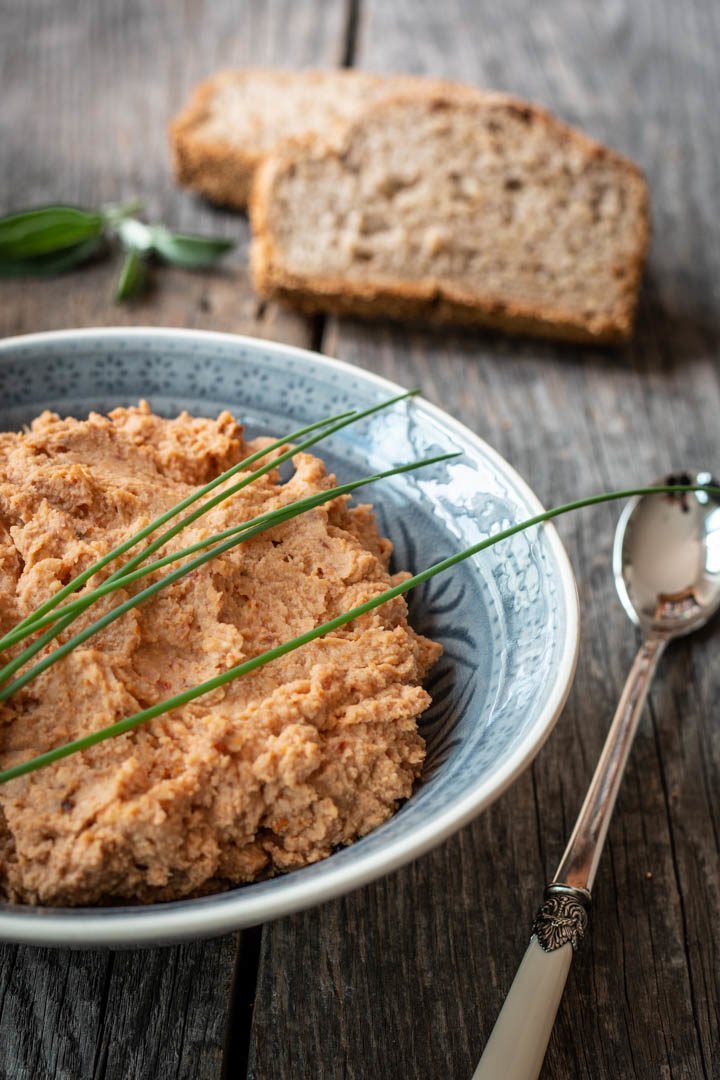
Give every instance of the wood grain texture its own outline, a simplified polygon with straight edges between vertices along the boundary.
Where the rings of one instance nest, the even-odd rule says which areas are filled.
[[[716,53],[720,35],[720,10],[708,2],[580,5],[568,0],[530,7],[520,0],[501,5],[455,0],[439,5],[426,0],[365,0],[361,7],[356,62],[365,68],[451,75],[537,99],[639,161],[652,183],[655,235],[636,342],[618,354],[506,341],[494,337],[332,321],[322,342],[326,351],[422,390],[474,429],[513,462],[548,505],[584,492],[650,480],[680,465],[720,467],[718,349],[720,342],[720,235],[714,198],[719,162],[711,112],[702,105],[720,92]],[[578,578],[583,614],[583,643],[575,689],[554,734],[529,771],[475,824],[415,865],[355,895],[267,928],[256,1003],[251,1076],[263,1080],[291,1077],[465,1077],[471,1074],[519,962],[543,883],[554,870],[588,782],[637,642],[614,595],[608,560],[618,509],[603,507],[560,523]],[[596,907],[590,945],[575,965],[544,1069],[544,1080],[708,1078],[720,1076],[720,734],[714,702],[720,688],[716,635],[710,630],[668,652],[632,756],[596,887]]]
[[[177,948],[107,954],[4,947],[0,950],[0,1076],[13,1080],[87,1080],[104,1077],[218,1077],[221,1072],[237,945],[235,936]]]
[[[96,1045],[95,1077],[174,1077],[192,1080],[196,1077],[219,1077],[221,1073],[235,970],[237,938],[228,936],[215,941],[196,943],[176,948],[117,953],[111,956],[105,989],[103,1022]]]
[[[199,327],[276,337],[299,345],[310,341],[307,321],[258,301],[250,290],[246,271],[248,227],[245,217],[220,212],[173,186],[166,134],[167,124],[196,82],[218,68],[254,63],[333,66],[343,60],[346,4],[325,0],[299,5],[289,0],[255,0],[249,3],[110,0],[89,4],[33,0],[0,5],[3,105],[0,115],[0,206],[4,212],[54,200],[92,206],[140,197],[144,200],[148,217],[180,230],[232,237],[239,245],[217,273],[201,275],[163,268],[154,273],[155,289],[146,299],[126,306],[113,303],[112,294],[121,259],[53,280],[0,282],[0,335],[82,325],[149,324]]]
[[[119,322],[174,324],[248,332],[303,344],[314,341],[331,353],[424,391],[507,455],[547,504],[582,492],[651,479],[680,464],[720,468],[718,348],[720,344],[720,229],[716,207],[720,157],[714,116],[719,87],[720,8],[710,0],[608,0],[599,4],[408,0],[218,2],[33,0],[0,6],[3,96],[0,118],[0,202],[8,208],[53,199],[92,202],[144,195],[150,214],[181,228],[233,235],[241,244],[224,269],[210,275],[159,272],[154,294],[127,309],[110,303],[114,266],[91,267],[53,282],[0,284],[0,333]],[[635,344],[618,354],[515,342],[489,336],[333,321],[313,326],[278,309],[258,307],[244,276],[247,225],[172,188],[163,127],[193,82],[218,67],[249,61],[289,65],[351,63],[375,70],[448,74],[533,97],[639,161],[652,183],[655,236]],[[472,1071],[526,945],[527,926],[560,853],[596,758],[636,643],[609,580],[609,552],[617,510],[600,507],[561,524],[577,574],[583,610],[583,644],[575,689],[551,739],[530,770],[476,823],[416,864],[344,899],[264,928],[248,1075],[256,1080],[467,1077]],[[596,887],[596,908],[590,946],[575,966],[544,1069],[545,1080],[708,1080],[720,1076],[720,746],[717,636],[710,630],[668,652],[636,744]],[[219,1078],[225,1032],[248,1024],[252,995],[242,967],[254,950],[232,938],[182,948],[112,955],[0,948],[0,1078]],[[244,1048],[231,1044],[224,1061],[227,1077],[245,1075]],[[231,987],[237,957],[242,991],[232,1003]]]
[[[193,84],[217,67],[248,63],[335,64],[343,58],[346,6],[322,1],[301,6],[286,0],[247,3],[108,0],[88,5],[32,0],[0,4],[0,67],[4,103],[0,116],[0,209],[8,210],[58,200],[90,205],[142,196],[149,216],[180,229],[234,237],[239,247],[216,272],[195,274],[164,268],[154,274],[152,291],[140,300],[122,307],[111,301],[119,257],[52,280],[0,282],[0,335],[83,325],[148,324],[184,326],[247,333],[309,345],[314,325],[271,305],[260,305],[249,287],[246,271],[247,223],[243,217],[222,213],[176,189],[171,180],[165,125]],[[110,955],[0,947],[0,1077],[4,1080],[142,1080],[175,1078],[218,1080],[227,1046],[239,1062],[247,1050],[234,1045],[233,982],[246,954],[236,936],[186,947]]]

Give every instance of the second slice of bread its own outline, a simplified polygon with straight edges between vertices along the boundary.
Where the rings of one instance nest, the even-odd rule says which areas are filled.
[[[242,208],[246,206],[254,172],[266,155],[274,150],[282,139],[316,134],[328,142],[340,136],[349,122],[369,104],[395,93],[421,88],[425,90],[440,89],[447,84],[440,80],[410,75],[382,76],[355,70],[310,70],[298,71],[248,67],[220,72],[197,87],[188,102],[170,125],[170,139],[176,179],[182,184],[221,204]],[[456,91],[473,96],[475,89],[455,84]]]
[[[366,109],[339,141],[300,140],[278,146],[258,169],[251,199],[253,277],[260,294],[284,299],[306,311],[334,311],[487,325],[505,330],[581,341],[620,342],[630,337],[649,234],[647,184],[635,165],[556,119],[548,112],[504,95],[439,91],[394,96]]]

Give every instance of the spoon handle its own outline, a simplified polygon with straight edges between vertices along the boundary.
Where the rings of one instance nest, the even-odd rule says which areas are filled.
[[[539,1075],[575,949],[579,946],[587,928],[591,889],[634,736],[655,670],[666,645],[665,638],[650,636],[643,642],[634,660],[581,811],[552,883],[546,887],[544,901],[533,924],[531,940],[472,1080],[536,1080]]]
[[[533,934],[472,1080],[534,1080],[539,1075],[569,971],[573,954],[570,943],[550,953],[544,952]]]

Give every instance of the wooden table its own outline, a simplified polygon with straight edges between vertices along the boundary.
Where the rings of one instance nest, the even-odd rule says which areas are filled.
[[[720,141],[718,137],[720,6],[712,0],[554,0],[546,5],[522,0],[350,0],[346,2],[117,0],[80,4],[67,0],[7,0],[1,8],[2,79],[0,202],[5,209],[57,200],[94,204],[141,195],[150,215],[179,227],[240,237],[239,251],[226,271],[201,275],[164,271],[148,299],[120,308],[109,299],[117,265],[100,265],[45,283],[5,284],[0,291],[0,333],[116,323],[180,325],[255,334],[317,348],[414,386],[463,420],[511,460],[548,505],[582,493],[648,481],[680,465],[720,467],[720,383],[717,366],[720,313]],[[219,67],[251,63],[364,67],[451,75],[537,99],[639,161],[649,175],[653,198],[654,240],[634,345],[607,351],[504,340],[500,337],[331,319],[307,321],[254,299],[246,275],[247,224],[173,188],[164,125],[196,80]],[[176,948],[111,954],[0,948],[0,1076],[9,1080],[253,1077],[257,1080],[469,1078],[526,943],[528,923],[579,805],[634,649],[634,634],[614,597],[608,558],[618,508],[599,507],[560,524],[577,574],[583,612],[581,656],[575,688],[554,734],[530,770],[477,822],[415,864],[342,900],[234,937]],[[718,636],[709,631],[673,648],[655,685],[622,792],[598,879],[592,938],[571,977],[542,1075],[556,1080],[720,1077],[720,749]]]

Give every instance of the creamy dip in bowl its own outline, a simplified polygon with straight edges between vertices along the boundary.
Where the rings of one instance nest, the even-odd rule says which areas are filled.
[[[548,526],[521,534],[430,581],[409,595],[410,624],[420,636],[441,644],[444,650],[424,682],[433,702],[419,721],[426,749],[421,777],[397,813],[348,846],[333,846],[331,854],[305,867],[208,895],[127,905],[99,904],[68,908],[13,902],[0,903],[0,937],[6,940],[79,947],[155,944],[218,934],[273,918],[327,900],[393,869],[436,845],[489,804],[532,759],[552,727],[571,684],[577,649],[577,600],[572,573],[554,528]],[[56,332],[0,342],[0,430],[17,432],[45,409],[81,419],[147,398],[157,414],[172,420],[186,408],[193,416],[214,419],[227,410],[242,424],[248,438],[283,433],[343,409],[368,407],[398,392],[398,387],[356,368],[288,346],[194,331],[117,329]],[[340,482],[444,451],[462,450],[463,457],[381,483],[361,495],[376,507],[379,531],[395,545],[390,571],[420,569],[539,509],[537,500],[509,465],[472,433],[422,399],[412,399],[340,431],[322,445],[322,457]],[[418,693],[415,675],[406,684]]]

